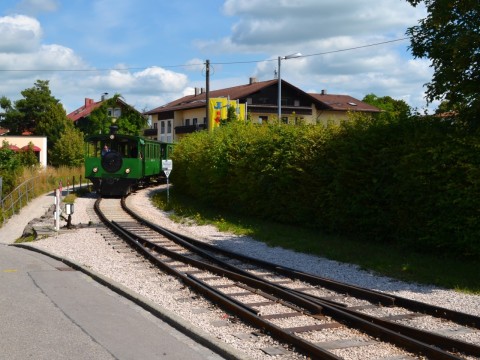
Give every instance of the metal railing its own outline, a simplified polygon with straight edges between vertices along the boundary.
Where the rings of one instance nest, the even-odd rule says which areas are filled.
[[[23,183],[18,186],[11,192],[3,198],[0,198],[0,218],[2,227],[9,218],[20,211],[30,201],[36,197],[35,190],[35,186],[36,180],[41,176],[37,176],[23,182]],[[59,179],[59,188],[65,187],[67,195],[71,192],[76,192],[76,187],[80,188],[83,186],[89,186],[89,182],[87,180],[84,184],[82,176],[80,176],[78,184],[77,185],[75,176],[72,176],[72,182],[69,178],[64,179],[65,183],[62,186],[62,179]]]
[[[32,199],[34,198],[35,194],[34,190],[36,177],[30,179],[25,181],[14,189],[13,191],[1,199],[1,209],[0,216],[2,221],[2,225],[12,216],[24,206]]]

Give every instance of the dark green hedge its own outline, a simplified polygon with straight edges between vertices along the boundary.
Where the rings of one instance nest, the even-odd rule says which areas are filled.
[[[224,126],[211,133],[201,132],[193,134],[182,140],[175,149],[172,181],[177,189],[211,205],[278,221],[318,227],[333,233],[351,235],[363,239],[386,242],[401,242],[421,250],[465,256],[480,256],[480,141],[478,135],[465,133],[451,125],[434,118],[413,117],[408,119],[383,121],[360,118],[339,127],[305,126],[262,126],[235,124]]]

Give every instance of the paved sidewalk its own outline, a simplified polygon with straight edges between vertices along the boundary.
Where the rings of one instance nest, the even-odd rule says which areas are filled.
[[[27,206],[23,207],[18,214],[14,214],[0,229],[0,243],[10,244],[22,236],[24,229],[31,220],[43,216],[51,205],[54,204],[54,193],[50,192],[34,199],[27,204]]]

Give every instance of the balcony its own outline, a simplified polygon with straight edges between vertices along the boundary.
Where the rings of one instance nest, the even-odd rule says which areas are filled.
[[[176,126],[175,129],[175,134],[184,134],[191,133],[202,130],[206,129],[206,125],[204,124],[196,124],[196,125]]]
[[[144,133],[143,135],[147,137],[150,136],[157,136],[157,133],[158,129],[154,128],[149,128],[151,129],[146,129],[145,128]]]

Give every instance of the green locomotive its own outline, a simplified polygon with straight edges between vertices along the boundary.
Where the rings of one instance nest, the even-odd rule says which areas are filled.
[[[155,180],[160,181],[165,178],[162,168],[162,161],[170,158],[174,145],[170,143],[163,143],[137,136],[117,134],[114,127],[109,134],[92,135],[86,138],[84,146],[85,168],[85,175],[93,184],[94,190],[103,196],[121,196],[129,194],[135,188]]]

